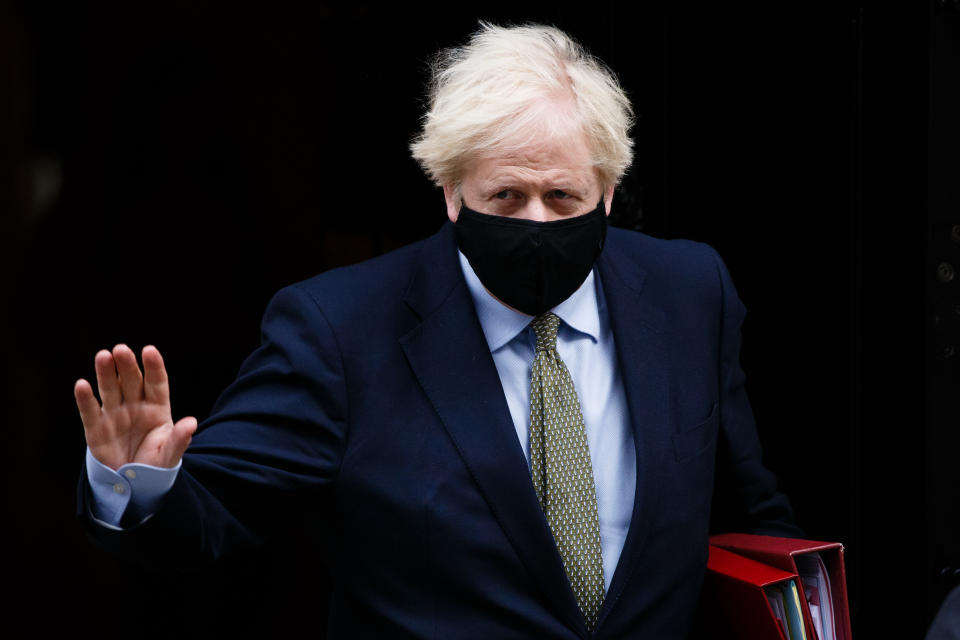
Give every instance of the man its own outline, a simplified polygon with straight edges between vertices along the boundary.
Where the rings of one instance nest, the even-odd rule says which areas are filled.
[[[720,258],[704,244],[664,241],[605,227],[614,188],[631,161],[630,104],[611,73],[556,28],[482,26],[465,47],[439,55],[422,133],[412,146],[413,155],[444,192],[450,223],[427,240],[368,262],[326,273],[278,292],[264,313],[262,346],[250,356],[201,429],[192,417],[173,422],[163,359],[154,347],[144,347],[142,375],[133,352],[123,344],[95,356],[102,407],[85,380],[74,389],[89,445],[80,509],[95,539],[149,565],[188,567],[264,541],[279,513],[319,511],[323,516],[332,583],[329,634],[338,638],[682,638],[688,634],[705,569],[711,505],[715,489],[728,496],[741,531],[795,535],[789,506],[762,461],[738,358],[743,309]]]

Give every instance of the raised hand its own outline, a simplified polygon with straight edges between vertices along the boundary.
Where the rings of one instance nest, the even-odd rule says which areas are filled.
[[[174,423],[172,419],[167,373],[160,352],[153,346],[144,347],[142,353],[143,371],[142,375],[133,350],[120,343],[112,351],[102,350],[95,355],[95,369],[102,407],[95,397],[90,384],[83,378],[75,383],[74,394],[83,424],[88,446],[97,460],[115,470],[125,464],[133,462],[168,468],[176,466],[187,447],[197,427],[197,419],[188,416]]]

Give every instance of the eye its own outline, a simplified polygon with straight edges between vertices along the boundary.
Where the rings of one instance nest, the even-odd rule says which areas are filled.
[[[571,197],[569,194],[562,190],[556,189],[551,192],[552,197],[560,199],[566,199]]]
[[[503,189],[505,190],[500,191],[495,194],[495,198],[502,199],[508,199],[510,196],[511,191],[507,189]]]

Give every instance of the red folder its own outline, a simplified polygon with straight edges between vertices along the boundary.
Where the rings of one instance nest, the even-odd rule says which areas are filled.
[[[782,582],[795,580],[796,575],[711,545],[709,550],[708,567],[699,614],[698,627],[695,637],[707,637],[720,640],[785,640],[787,635],[776,619],[766,594],[764,588]]]
[[[743,534],[722,534],[710,537],[710,546],[750,559],[794,576],[798,574],[796,557],[804,554],[818,552],[824,563],[831,585],[832,604],[835,626],[835,640],[852,640],[843,556],[843,544],[836,542],[826,542]],[[806,598],[801,596],[800,600],[808,639],[813,640],[817,637],[810,613]],[[798,588],[802,589],[802,583],[797,579]],[[777,636],[766,636],[773,639]]]

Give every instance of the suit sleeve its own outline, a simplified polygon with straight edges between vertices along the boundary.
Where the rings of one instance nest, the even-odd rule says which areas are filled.
[[[210,415],[201,425],[185,455],[176,482],[158,506],[157,511],[142,521],[122,522],[123,531],[99,526],[89,518],[89,487],[82,473],[78,512],[94,541],[143,566],[162,569],[189,569],[235,550],[253,547],[265,541],[276,528],[295,518],[305,505],[323,509],[338,472],[346,435],[347,413],[345,370],[334,332],[315,299],[297,284],[277,292],[263,317],[261,346],[245,360],[235,381],[221,394]]]
[[[720,346],[720,429],[718,445],[712,532],[732,531],[788,537],[803,537],[804,533],[795,523],[792,509],[788,498],[778,490],[776,476],[763,464],[761,444],[758,437],[754,416],[746,391],[746,377],[740,363],[741,327],[746,315],[746,309],[737,294],[730,276],[721,258],[713,252],[721,289],[722,311]]]

